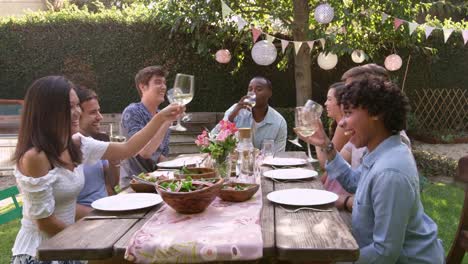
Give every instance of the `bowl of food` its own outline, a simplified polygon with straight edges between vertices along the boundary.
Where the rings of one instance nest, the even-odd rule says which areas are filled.
[[[158,180],[164,180],[168,179],[169,176],[162,173],[158,173],[155,172],[151,173],[141,173],[137,176],[133,176],[133,178],[130,182],[130,187],[133,191],[137,192],[150,193],[154,193],[156,192],[155,187],[154,188],[155,184]]]
[[[183,179],[160,180],[156,183],[155,188],[166,204],[167,204],[176,211],[183,214],[190,214],[199,213],[205,210],[217,196],[223,185],[224,180],[222,178],[206,179],[192,179],[191,177],[187,177]]]
[[[259,184],[239,183],[234,182],[230,182],[223,185],[218,195],[221,199],[225,201],[236,202],[243,202],[248,200],[257,192],[259,188]]]
[[[215,178],[216,176],[216,172],[213,168],[201,167],[183,167],[178,171],[174,172],[174,177],[177,179],[183,179],[187,177],[189,177],[193,179]]]

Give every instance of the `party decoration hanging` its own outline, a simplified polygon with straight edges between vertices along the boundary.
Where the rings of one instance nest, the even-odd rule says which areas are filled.
[[[400,69],[402,65],[402,60],[400,56],[396,54],[392,54],[388,56],[387,56],[384,62],[385,68],[390,71],[395,71]]]
[[[397,29],[402,25],[404,21],[398,18],[395,18],[394,21],[394,28]]]
[[[314,41],[307,41],[307,45],[308,45],[310,50],[308,51],[311,52],[312,52],[314,45]]]
[[[356,63],[362,63],[365,59],[365,55],[364,51],[360,50],[354,50],[351,55],[352,61]]]
[[[285,51],[285,50],[289,44],[289,41],[281,39],[282,53],[286,52]]]
[[[319,67],[325,70],[329,70],[333,68],[337,65],[338,60],[338,56],[336,54],[330,53],[321,52],[318,56],[317,60]]]
[[[448,39],[454,30],[455,29],[447,28],[443,28],[444,38],[444,43],[446,43]]]
[[[220,63],[225,64],[229,63],[231,59],[231,55],[229,51],[230,50],[225,49],[221,49],[216,52],[215,57],[216,61]]]
[[[418,23],[410,22],[408,23],[409,27],[409,35],[413,35],[412,34],[416,29],[419,25]]]
[[[465,46],[468,40],[468,30],[462,30],[462,35],[464,40],[464,44]]]
[[[426,39],[430,36],[432,32],[435,28],[434,27],[426,26],[425,27],[425,33]]]
[[[261,30],[254,27],[252,28],[252,32],[253,42],[255,43],[261,34],[262,32]]]
[[[314,16],[317,22],[322,24],[326,24],[331,22],[333,20],[334,14],[334,9],[328,3],[322,4],[321,4],[315,8]]]
[[[258,64],[261,65],[266,66],[272,64],[276,59],[277,55],[277,51],[275,46],[271,43],[265,40],[261,40],[256,43],[253,47],[251,52],[253,60]]]
[[[384,13],[382,13],[382,17],[381,20],[383,24],[387,19],[388,17],[388,14]]]
[[[298,53],[303,43],[303,42],[296,41],[292,42],[294,43],[294,46],[296,57]]]

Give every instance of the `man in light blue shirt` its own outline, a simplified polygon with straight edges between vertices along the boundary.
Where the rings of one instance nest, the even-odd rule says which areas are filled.
[[[254,107],[244,100],[248,98],[246,96],[242,97],[239,102],[233,105],[226,111],[223,119],[235,123],[238,128],[252,128],[253,133],[252,140],[254,147],[261,149],[263,141],[267,139],[274,140],[275,144],[275,152],[284,151],[286,146],[287,132],[287,125],[285,120],[280,113],[268,105],[268,101],[272,95],[272,86],[270,81],[263,77],[255,77],[249,82],[248,92],[254,92],[256,96],[256,102]],[[215,127],[212,132],[217,133],[219,127]]]
[[[304,139],[310,143],[320,147],[327,155],[326,169],[329,177],[338,180],[347,191],[356,193],[353,205],[352,220],[352,231],[360,248],[360,256],[357,263],[424,263],[439,264],[444,263],[444,252],[441,242],[437,237],[437,225],[424,212],[420,198],[418,170],[410,150],[401,140],[399,133],[406,125],[406,116],[409,109],[408,100],[393,83],[375,78],[369,78],[349,83],[345,89],[341,99],[346,114],[339,124],[350,137],[350,142],[357,147],[367,147],[367,152],[364,156],[361,165],[355,170],[337,153],[332,143],[321,128],[313,135]]]

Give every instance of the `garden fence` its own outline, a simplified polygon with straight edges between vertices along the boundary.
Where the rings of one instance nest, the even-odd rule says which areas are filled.
[[[443,130],[460,131],[467,131],[468,127],[468,93],[466,89],[454,88],[446,88],[442,89],[423,89],[415,90],[414,95],[411,101],[413,113],[418,121],[414,124],[417,130],[434,130],[439,131]]]

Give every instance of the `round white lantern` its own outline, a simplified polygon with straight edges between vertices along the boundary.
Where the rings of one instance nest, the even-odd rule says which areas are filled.
[[[229,51],[230,50],[225,49],[221,49],[216,52],[215,57],[216,61],[223,64],[229,63],[231,59],[231,55]]]
[[[351,55],[352,61],[356,63],[362,63],[365,59],[365,53],[361,50],[354,50]]]
[[[275,61],[277,56],[277,52],[276,48],[272,43],[265,40],[261,40],[256,43],[253,47],[251,52],[253,60],[258,64],[261,65],[266,66],[271,64]]]
[[[329,70],[333,68],[337,65],[338,60],[338,56],[336,54],[330,53],[321,52],[318,56],[317,60],[319,67],[325,70]]]
[[[390,71],[395,71],[400,69],[402,65],[402,60],[400,56],[396,54],[392,54],[388,56],[387,56],[384,62],[385,68]]]
[[[317,22],[320,23],[325,24],[329,23],[333,20],[334,14],[334,9],[327,3],[323,4],[321,4],[315,8],[314,16]]]

